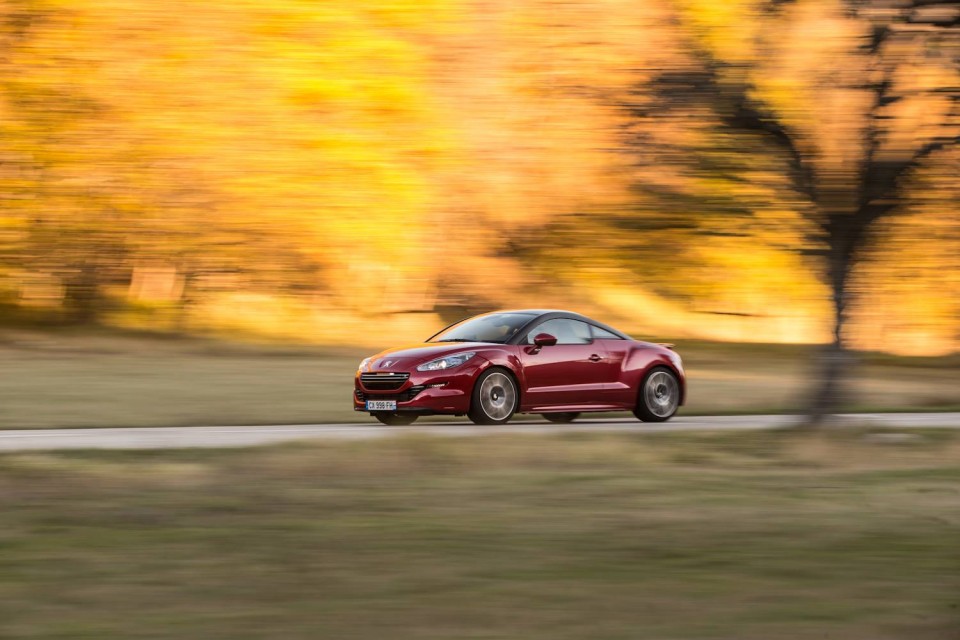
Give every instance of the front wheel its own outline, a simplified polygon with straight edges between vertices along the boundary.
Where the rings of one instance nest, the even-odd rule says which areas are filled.
[[[411,424],[417,420],[418,416],[413,413],[398,413],[378,412],[373,414],[376,419],[383,424],[390,426],[402,426]]]
[[[680,397],[680,388],[677,376],[671,371],[664,367],[658,367],[651,370],[644,378],[639,391],[637,404],[634,411],[635,416],[643,422],[662,422],[671,418],[678,409]]]
[[[508,422],[516,410],[518,402],[518,396],[517,389],[512,377],[504,369],[489,369],[480,375],[474,387],[470,409],[468,415],[471,421],[476,424],[489,425],[504,424]]]
[[[563,412],[561,413],[553,413],[541,414],[545,420],[555,423],[571,423],[581,414],[578,412]]]

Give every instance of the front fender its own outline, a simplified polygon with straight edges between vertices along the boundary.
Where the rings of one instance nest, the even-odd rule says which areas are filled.
[[[504,345],[503,348],[486,349],[476,355],[484,361],[480,366],[478,375],[487,369],[494,366],[505,368],[511,373],[517,382],[518,386],[518,391],[522,396],[525,392],[527,387],[522,365],[519,355],[515,347]]]

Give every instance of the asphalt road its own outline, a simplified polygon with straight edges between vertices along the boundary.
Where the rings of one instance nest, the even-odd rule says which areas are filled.
[[[388,427],[377,424],[341,424],[127,428],[25,430],[0,430],[0,451],[54,450],[69,449],[129,449],[246,447],[287,441],[313,439],[344,440],[392,437],[404,434],[473,437],[492,434],[517,433],[531,434],[585,432],[622,432],[639,433],[681,431],[757,430],[789,427],[799,420],[798,416],[781,415],[762,415],[758,416],[721,416],[679,417],[662,424],[647,424],[625,419],[585,419],[566,426],[545,422],[518,422],[499,427],[477,426],[465,420],[417,424],[403,427]],[[902,429],[929,427],[960,428],[960,413],[918,413],[914,414],[850,414],[837,417],[841,421],[872,426]]]

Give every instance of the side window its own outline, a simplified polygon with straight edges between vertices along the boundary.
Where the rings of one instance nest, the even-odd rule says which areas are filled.
[[[608,331],[590,324],[590,328],[594,339],[611,339],[622,340],[621,337]]]
[[[527,344],[533,344],[534,337],[541,333],[546,333],[557,337],[557,344],[588,344],[592,342],[592,339],[589,325],[581,321],[557,318],[545,322],[539,325],[527,334]]]

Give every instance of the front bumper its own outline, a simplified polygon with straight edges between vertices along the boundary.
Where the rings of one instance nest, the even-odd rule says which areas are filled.
[[[397,412],[412,412],[424,415],[437,414],[462,415],[468,412],[474,384],[477,376],[489,363],[476,356],[472,361],[454,369],[443,371],[420,372],[415,370],[409,372],[410,376],[404,383],[395,389],[372,389],[363,384],[359,371],[355,377],[355,387],[353,397],[354,411],[366,411],[366,400],[395,400],[397,404]]]

